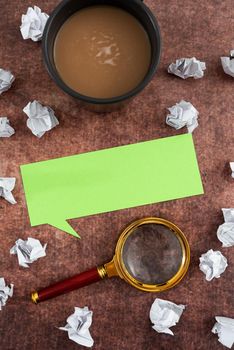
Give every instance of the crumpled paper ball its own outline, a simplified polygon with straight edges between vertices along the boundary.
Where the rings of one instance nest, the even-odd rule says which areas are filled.
[[[177,59],[175,63],[171,63],[168,68],[168,73],[174,74],[175,75],[183,79],[191,78],[198,79],[203,77],[204,75],[204,70],[206,69],[206,65],[205,62],[202,62],[198,60],[194,57],[190,58],[183,58]]]
[[[46,13],[42,12],[40,8],[36,6],[34,6],[34,8],[30,7],[27,9],[27,13],[22,15],[21,21],[22,23],[20,27],[20,29],[23,39],[30,39],[36,42],[41,40],[43,35],[44,29],[46,25],[46,23],[49,17]]]
[[[150,312],[150,319],[153,324],[152,328],[159,333],[164,333],[172,335],[174,335],[175,334],[171,331],[170,327],[174,326],[178,323],[181,316],[185,307],[186,306],[182,304],[178,305],[170,301],[164,300],[157,298],[156,298],[151,307]]]
[[[10,250],[10,254],[16,254],[18,258],[19,265],[23,267],[27,268],[30,266],[27,264],[30,264],[39,259],[46,256],[46,249],[47,245],[46,243],[43,247],[39,240],[30,237],[26,240],[18,239],[15,243],[15,244]]]
[[[59,124],[59,122],[54,113],[53,109],[47,106],[44,106],[39,102],[35,100],[33,102],[29,102],[22,111],[28,116],[27,124],[28,128],[32,131],[33,134],[39,138],[43,136],[46,132],[50,130]]]
[[[183,100],[180,101],[180,102],[173,106],[169,108],[168,107],[169,113],[166,118],[166,124],[176,129],[177,130],[182,128],[187,125],[188,133],[192,133],[198,125],[198,117],[199,113],[193,105],[189,102],[187,102]]]
[[[230,56],[228,57],[221,57],[221,62],[223,69],[226,74],[231,76],[234,77],[234,50],[231,50],[230,52]]]
[[[12,204],[16,204],[17,203],[12,193],[13,190],[15,186],[16,180],[16,178],[12,177],[9,178],[5,177],[0,177],[0,197],[2,197],[10,203]]]
[[[0,278],[0,311],[2,308],[2,306],[5,306],[8,299],[8,298],[13,296],[13,291],[14,285],[12,284],[9,286],[6,285],[5,280],[4,278]]]
[[[15,130],[11,126],[8,118],[6,117],[0,117],[0,137],[8,138],[12,136],[15,132]]]
[[[65,327],[59,327],[60,330],[67,331],[69,339],[77,343],[78,344],[88,347],[92,347],[94,343],[94,342],[91,336],[89,329],[92,323],[92,318],[93,312],[88,309],[88,307],[81,308],[77,307],[75,307],[75,312],[67,318],[67,323]]]
[[[1,68],[0,69],[0,95],[4,92],[10,89],[11,86],[15,79],[14,75],[9,71],[5,70]]]
[[[200,259],[200,263],[199,267],[202,272],[206,275],[206,281],[210,281],[214,278],[219,278],[221,274],[225,271],[228,265],[226,257],[219,251],[214,251],[211,249],[206,252],[206,253],[201,255]]]

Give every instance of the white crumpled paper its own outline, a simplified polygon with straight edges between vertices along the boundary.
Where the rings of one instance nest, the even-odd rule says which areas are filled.
[[[233,222],[234,224],[234,208],[222,208],[223,216],[224,216],[224,220],[226,223],[230,223]]]
[[[88,309],[88,307],[81,308],[77,307],[75,307],[75,312],[67,318],[67,325],[64,327],[59,327],[59,329],[63,330],[68,332],[68,337],[72,340],[78,344],[88,347],[92,347],[94,343],[94,342],[89,331],[89,327],[91,326],[92,322],[92,318],[93,312]]]
[[[46,13],[43,13],[39,7],[35,6],[34,7],[34,8],[30,7],[27,9],[27,13],[22,15],[21,20],[22,25],[21,23],[20,29],[23,39],[30,39],[36,42],[42,39],[44,29],[47,21],[49,17]]]
[[[41,137],[48,131],[50,130],[59,124],[59,122],[56,117],[53,110],[50,107],[44,106],[39,102],[35,100],[33,102],[29,102],[23,110],[26,115],[28,116],[27,125],[34,135],[40,138]]]
[[[174,334],[170,329],[170,327],[177,325],[176,324],[179,320],[186,306],[181,304],[179,305],[169,301],[156,298],[151,307],[149,316],[151,321],[153,324],[152,328],[159,333],[164,333],[172,335],[174,335]]]
[[[226,222],[228,223],[224,223],[218,227],[217,234],[218,239],[222,242],[222,246],[225,247],[229,247],[234,246],[234,222]]]
[[[42,257],[46,256],[46,252],[45,252],[47,244],[46,243],[43,247],[41,244],[39,240],[33,238],[29,238],[26,240],[18,239],[15,243],[15,244],[10,250],[10,254],[17,254],[19,265],[23,267],[29,267],[28,264],[30,264]]]
[[[17,203],[14,198],[13,194],[11,193],[13,190],[15,186],[16,178],[10,177],[12,178],[0,177],[0,197],[2,197],[8,201],[8,202],[12,204],[16,204]]]
[[[15,130],[10,125],[10,123],[7,117],[0,117],[0,137],[8,137],[12,136],[15,132]]]
[[[11,86],[15,79],[14,75],[9,71],[5,70],[1,68],[0,69],[0,95],[4,92],[10,89]]]
[[[231,175],[233,179],[234,177],[234,162],[230,162],[230,166],[232,173]]]
[[[180,129],[185,126],[187,126],[188,132],[191,134],[198,125],[198,121],[197,121],[199,113],[193,105],[189,102],[187,102],[183,100],[180,101],[180,102],[173,106],[167,109],[171,113],[167,115],[166,120],[166,124],[176,129],[176,130]]]
[[[221,57],[221,62],[224,72],[229,75],[233,77],[234,77],[234,50],[231,50],[230,52],[230,56],[228,57]]]
[[[204,76],[204,72],[202,72],[206,69],[206,65],[205,62],[202,62],[198,60],[194,57],[190,58],[183,58],[177,59],[175,63],[171,63],[168,68],[168,73],[174,74],[175,75],[183,79],[186,79],[192,77],[195,79],[201,78]]]
[[[219,342],[230,349],[231,349],[234,342],[234,319],[226,317],[217,316],[216,318],[215,316],[216,322],[213,328],[212,327],[212,331],[214,334],[218,334],[219,339]]]
[[[222,246],[225,247],[229,247],[234,246],[234,208],[222,208],[224,219],[225,222],[221,225],[218,227],[217,234],[218,239],[222,242]]]
[[[214,251],[211,249],[207,251],[207,253],[201,255],[200,259],[200,263],[199,267],[202,272],[206,275],[206,281],[210,281],[214,278],[219,278],[220,276],[225,270],[228,265],[227,263],[227,259],[224,257],[220,251]]]
[[[8,299],[8,297],[12,297],[13,295],[13,289],[14,285],[12,284],[11,283],[10,287],[6,285],[5,280],[4,278],[0,278],[0,311],[2,308],[2,306],[5,306]]]

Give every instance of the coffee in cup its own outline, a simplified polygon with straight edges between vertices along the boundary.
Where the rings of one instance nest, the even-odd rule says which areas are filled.
[[[98,98],[109,98],[122,95],[132,90],[143,80],[149,69],[151,58],[151,46],[149,38],[145,30],[139,21],[132,15],[128,12],[120,8],[106,5],[98,5],[84,8],[78,11],[65,21],[58,32],[54,45],[54,60],[56,68],[61,78],[69,87],[83,95]]]

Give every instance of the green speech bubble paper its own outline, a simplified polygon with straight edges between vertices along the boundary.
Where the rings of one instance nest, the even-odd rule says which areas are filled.
[[[43,224],[49,224],[77,237],[78,235],[66,220],[101,213],[153,203],[195,195],[202,194],[203,190],[192,137],[189,133],[182,135],[165,138],[118,147],[56,159],[29,164],[21,166],[21,170],[30,219],[32,226]]]

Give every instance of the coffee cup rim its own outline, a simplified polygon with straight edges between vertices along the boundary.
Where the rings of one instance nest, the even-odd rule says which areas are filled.
[[[145,12],[153,27],[157,37],[158,45],[158,53],[153,62],[151,62],[150,66],[145,76],[141,82],[133,89],[121,95],[107,98],[98,98],[84,95],[76,91],[67,85],[60,76],[55,66],[51,61],[48,48],[50,44],[49,41],[49,35],[54,21],[60,12],[62,11],[66,4],[72,0],[63,0],[53,11],[50,16],[45,27],[42,40],[42,45],[43,59],[48,72],[50,76],[57,85],[59,87],[70,96],[88,103],[99,105],[113,104],[122,102],[133,97],[142,91],[148,84],[152,79],[157,69],[160,60],[161,52],[161,36],[159,26],[155,17],[151,11],[142,1],[138,0],[131,0],[141,7]],[[110,2],[110,6],[113,6]]]

